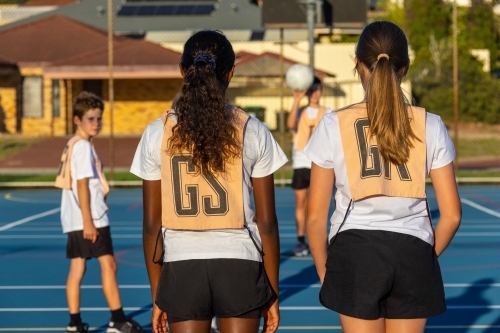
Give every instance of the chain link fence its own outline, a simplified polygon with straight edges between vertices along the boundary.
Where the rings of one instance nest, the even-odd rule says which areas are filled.
[[[92,56],[82,51],[53,62],[50,66],[35,64],[28,68],[10,58],[0,60],[0,182],[27,181],[53,181],[64,145],[74,131],[71,101],[82,90],[89,90],[103,97],[106,104],[103,130],[95,142],[107,171],[112,171],[115,185],[122,181],[138,181],[127,172],[141,134],[148,123],[158,118],[162,112],[170,108],[182,82],[177,66],[184,43],[194,30],[145,32],[114,38],[115,65],[113,111],[109,107],[109,79],[107,61],[106,39],[88,34],[102,44]],[[287,69],[295,63],[309,65],[308,33],[306,29],[261,29],[257,30],[222,29],[232,44],[237,57],[235,73],[227,92],[228,101],[238,106],[266,124],[291,160],[292,134],[283,126],[293,102],[292,90],[286,85],[284,78]],[[319,29],[315,31],[315,74],[323,83],[321,105],[335,110],[364,99],[364,92],[354,70],[355,33],[340,34],[337,30]],[[458,126],[458,177],[463,180],[483,182],[500,180],[500,125],[463,122]],[[291,162],[275,174],[276,184],[288,184],[291,177]],[[59,21],[60,33],[65,36],[64,28],[76,30],[85,37],[89,32],[81,30],[81,23]],[[141,55],[134,52],[135,59],[126,56],[137,48],[151,64],[134,64]],[[0,29],[0,42],[7,39],[14,29]],[[404,81],[402,86],[411,101],[411,81]],[[452,125],[445,116],[445,123],[450,125],[450,135],[454,136]],[[307,98],[303,98],[301,105],[307,105]],[[113,129],[111,130],[111,114],[113,114]],[[29,29],[21,24],[17,29]],[[42,33],[38,38],[50,38]],[[427,110],[439,114],[440,110]],[[25,51],[29,50],[29,45],[25,45]],[[55,43],[52,39],[48,45]]]

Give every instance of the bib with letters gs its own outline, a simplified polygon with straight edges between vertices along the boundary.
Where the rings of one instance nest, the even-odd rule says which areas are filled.
[[[242,156],[226,162],[224,173],[214,176],[198,171],[192,162],[192,155],[187,151],[171,155],[167,152],[169,139],[172,135],[172,130],[176,123],[174,111],[164,112],[161,118],[164,124],[164,132],[161,147],[161,182],[162,204],[162,226],[169,229],[186,230],[233,229],[243,228],[245,221],[243,199],[243,165]],[[236,117],[239,140],[243,152],[243,141],[246,125],[250,117],[240,109],[233,108]]]

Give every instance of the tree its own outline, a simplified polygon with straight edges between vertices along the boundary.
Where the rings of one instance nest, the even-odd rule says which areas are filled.
[[[415,63],[422,60],[431,58],[429,47],[432,33],[437,41],[448,39],[451,33],[450,27],[451,23],[451,9],[450,5],[446,4],[441,0],[409,0],[405,2],[406,22],[403,28],[407,34],[412,49],[415,53]]]
[[[413,93],[418,105],[426,108],[431,112],[439,114],[446,120],[452,120],[452,90],[453,84],[452,80],[451,29],[451,7],[440,0],[408,0],[406,10],[406,29],[410,44],[415,56],[409,75],[413,85]],[[472,6],[459,8],[458,22],[459,34],[459,112],[461,121],[471,121],[493,123],[500,123],[500,102],[497,96],[500,89],[500,81],[482,70],[482,63],[471,55],[470,49],[490,49],[492,61],[496,61],[498,34],[496,28],[492,7],[483,0],[472,0]]]

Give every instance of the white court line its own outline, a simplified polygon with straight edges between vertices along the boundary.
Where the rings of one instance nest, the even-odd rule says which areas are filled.
[[[0,239],[50,239],[67,238],[67,236],[63,234],[59,234],[57,235],[0,235]],[[135,234],[113,234],[112,237],[114,239],[142,239],[142,233]],[[296,234],[283,234],[279,236],[282,238],[297,238]],[[27,222],[29,221],[24,221]]]
[[[60,211],[60,207],[53,209],[45,212],[33,215],[28,217],[5,225],[0,227],[0,231],[3,231],[11,228],[31,221],[36,219],[54,214]]]
[[[41,307],[39,308],[0,308],[0,312],[67,312],[69,308],[65,307],[45,308]],[[321,306],[280,306],[280,310],[289,311],[332,311]],[[81,307],[81,312],[96,312],[109,311],[109,307]],[[144,309],[144,307],[123,307],[124,311],[139,311]],[[472,308],[478,308],[477,306]],[[497,307],[500,308],[500,305]]]
[[[500,328],[500,325],[428,325],[425,329],[487,329]],[[315,331],[342,330],[341,326],[283,326],[279,325],[279,330],[288,330],[311,331]],[[39,327],[41,328],[0,328],[0,332],[24,332],[29,331],[33,332],[58,331],[65,331],[65,328],[45,328]],[[92,331],[98,329],[97,327],[91,327],[88,329]],[[262,329],[262,327],[259,328]]]
[[[66,285],[48,285],[14,286],[0,286],[0,290],[47,290],[66,289]],[[444,286],[446,288],[475,288],[479,287],[500,288],[500,283],[485,284],[463,283],[445,283]],[[319,288],[322,286],[319,284],[279,284],[280,288]],[[119,285],[119,289],[148,289],[151,287],[148,285]],[[82,285],[81,288],[84,289],[101,289],[103,285]]]
[[[68,238],[65,234],[50,235],[27,235],[26,234],[20,235],[14,235],[9,234],[5,235],[0,235],[0,239],[64,239]],[[455,237],[500,237],[500,232],[462,232],[458,231]],[[142,233],[135,234],[113,234],[112,237],[114,239],[142,239]],[[288,233],[280,234],[280,238],[297,238],[296,234]],[[312,260],[312,257],[302,257],[290,258],[284,255],[283,258],[288,258],[291,260]],[[2,227],[1,226],[0,231],[3,231],[5,227],[14,227],[12,226],[6,225]],[[25,223],[26,222],[30,222],[21,220],[17,222]]]
[[[497,212],[493,210],[480,205],[470,200],[464,198],[460,198],[461,202],[472,207],[484,212],[490,215],[500,218],[500,213]]]

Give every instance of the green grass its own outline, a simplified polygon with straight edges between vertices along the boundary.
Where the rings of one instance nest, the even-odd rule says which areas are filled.
[[[495,139],[459,139],[459,147],[458,149],[459,157],[467,158],[474,157],[500,157],[500,139]]]
[[[42,182],[55,181],[56,175],[54,174],[47,174],[29,175],[13,174],[9,175],[5,174],[0,174],[0,182]],[[129,172],[115,172],[114,177],[114,181],[128,181],[141,180],[140,178],[134,175]],[[110,181],[110,174],[106,172],[106,178]]]
[[[21,150],[38,141],[40,138],[26,137],[20,137],[14,136],[16,137],[0,137],[0,160],[5,158],[10,155],[14,154]]]
[[[459,158],[468,159],[500,157],[500,139],[465,139],[461,138],[459,142]],[[0,160],[23,149],[41,139],[39,138],[23,137],[19,136],[5,137],[0,136]],[[274,131],[272,134],[283,149],[289,160],[283,167],[275,172],[274,179],[291,179],[293,172],[291,164],[292,136],[290,132],[285,132],[284,138],[280,132]],[[55,174],[50,174],[24,175],[16,174],[4,175],[0,173],[0,182],[42,182],[55,180]],[[459,170],[457,177],[500,177],[500,170]],[[115,172],[114,180],[119,181],[130,181],[139,180],[141,179],[129,172]],[[110,179],[109,172],[106,179]]]

